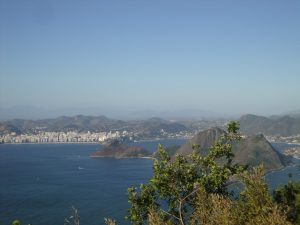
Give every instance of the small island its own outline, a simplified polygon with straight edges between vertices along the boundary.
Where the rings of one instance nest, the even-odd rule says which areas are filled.
[[[104,157],[121,159],[124,158],[141,158],[152,159],[152,153],[145,149],[145,148],[137,146],[128,146],[120,141],[118,140],[112,140],[112,141],[105,143],[103,147],[90,155],[90,157],[95,158],[102,158]]]

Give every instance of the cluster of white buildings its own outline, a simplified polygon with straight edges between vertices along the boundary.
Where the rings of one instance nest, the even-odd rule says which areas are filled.
[[[296,144],[300,144],[300,134],[296,135],[290,136],[267,136],[266,138],[271,142],[280,142],[285,143]]]
[[[110,139],[123,138],[127,138],[132,139],[133,134],[127,131],[103,132],[93,133],[89,132],[85,133],[80,133],[72,131],[73,132],[40,132],[36,134],[24,134],[18,135],[14,132],[1,136],[0,137],[0,143],[91,143],[102,142]]]
[[[285,155],[289,155],[295,158],[300,159],[300,148],[299,146],[297,147],[293,147],[289,148],[286,150],[284,152]]]

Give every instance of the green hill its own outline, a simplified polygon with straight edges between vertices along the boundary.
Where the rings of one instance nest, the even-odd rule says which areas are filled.
[[[272,170],[279,169],[287,165],[288,160],[289,161],[287,157],[277,152],[262,134],[242,138],[238,143],[233,143],[233,152],[235,155],[234,162],[248,165],[251,167],[261,164],[264,164],[266,170]],[[193,151],[192,146],[194,144],[200,144],[200,154],[206,155],[210,146],[214,144],[215,142],[221,135],[227,133],[223,130],[218,128],[212,128],[207,130],[206,130],[199,133],[186,143],[179,147],[178,151],[172,151],[174,154],[179,153],[177,154],[185,155],[189,154]]]
[[[259,135],[250,136],[246,138],[241,139],[238,143],[235,143],[233,147],[233,152],[235,155],[234,162],[239,163],[246,164],[252,167],[261,164],[263,164],[266,170],[275,170],[280,169],[287,165],[288,161],[289,161],[287,157],[283,155],[276,151],[273,147],[266,139],[262,134],[257,134]]]

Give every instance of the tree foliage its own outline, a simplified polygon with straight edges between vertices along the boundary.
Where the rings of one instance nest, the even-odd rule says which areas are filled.
[[[286,216],[272,200],[271,196],[268,191],[268,189],[263,177],[264,173],[263,167],[261,166],[256,168],[250,173],[247,171],[243,172],[238,178],[245,184],[245,188],[238,200],[234,200],[225,195],[207,193],[203,187],[197,191],[196,204],[195,210],[189,223],[187,224],[196,225],[202,224],[205,225],[214,225],[218,224],[223,225],[286,225],[291,224],[286,220]]]
[[[12,225],[21,225],[21,222],[18,220],[14,220],[12,223]]]
[[[281,205],[283,210],[287,211],[288,220],[296,224],[300,224],[300,181],[296,182],[291,179],[290,179],[287,184],[278,188],[274,191],[274,199],[277,203]]]
[[[270,224],[279,225],[290,224],[286,219],[285,213],[280,211],[279,206],[275,203],[273,201],[272,197],[268,191],[268,187],[264,179],[264,171],[263,166],[258,166],[260,167],[255,167],[251,173],[247,171],[240,175],[241,180],[245,185],[245,190],[241,193],[240,198],[236,203],[235,210],[235,216],[238,222],[233,224],[266,225]]]
[[[184,224],[189,221],[195,208],[197,191],[202,187],[208,193],[212,193],[224,195],[228,195],[226,187],[230,179],[244,169],[241,165],[233,164],[232,142],[241,139],[238,133],[239,125],[235,122],[228,123],[228,132],[219,139],[209,150],[208,155],[202,155],[199,151],[199,146],[193,145],[194,152],[186,157],[177,154],[174,159],[170,158],[165,150],[162,146],[158,146],[158,157],[154,162],[153,171],[153,175],[148,184],[142,184],[139,189],[132,187],[128,189],[128,199],[131,206],[128,212],[128,218],[134,225],[138,225],[142,224],[149,219],[150,212],[149,209],[156,210],[162,215],[162,219],[172,224]]]
[[[128,219],[135,225],[149,224],[150,225],[169,225],[173,224],[182,225],[213,225],[217,224],[228,225],[289,225],[285,213],[272,199],[265,181],[263,177],[264,173],[263,166],[254,168],[252,172],[246,171],[244,166],[232,163],[233,158],[232,147],[232,143],[240,139],[240,135],[238,134],[239,124],[235,122],[230,122],[227,127],[228,132],[224,135],[211,147],[206,155],[199,152],[199,146],[193,145],[194,152],[186,157],[177,154],[174,158],[170,158],[165,150],[162,146],[158,147],[158,157],[154,162],[153,171],[153,175],[148,184],[143,184],[138,188],[132,187],[128,189],[128,199],[131,206],[128,212]],[[227,185],[233,180],[239,180],[244,183],[245,188],[238,199],[233,199],[228,192]]]

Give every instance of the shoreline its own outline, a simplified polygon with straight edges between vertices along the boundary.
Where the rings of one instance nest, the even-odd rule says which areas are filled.
[[[61,144],[102,144],[99,142],[29,142],[27,143],[1,143],[0,145],[38,145],[38,144],[42,145]]]
[[[294,145],[299,145],[300,147],[300,142],[292,143],[294,142],[276,142],[267,140],[272,144],[273,143],[277,144],[281,144]]]
[[[102,145],[104,143],[98,142],[26,142],[24,143],[0,143],[0,145],[14,145],[31,144],[98,144]],[[177,137],[175,138],[161,138],[145,139],[130,141],[127,143],[139,143],[148,142],[164,140],[189,140],[189,138],[181,137]]]
[[[161,138],[145,139],[130,141],[133,143],[137,143],[144,142],[153,141],[168,140],[188,140],[192,137],[178,137],[174,138],[168,137],[170,138]]]
[[[284,167],[277,169],[273,169],[268,171],[263,175],[266,176],[267,176],[267,175],[275,172],[279,172],[284,170],[288,168],[295,167],[297,167],[297,164],[295,163],[291,164],[293,165],[282,166]]]
[[[95,156],[91,155],[88,157],[93,158],[111,158],[120,160],[123,159],[147,159],[154,160],[155,158],[150,156],[134,157],[122,157],[106,156]]]

